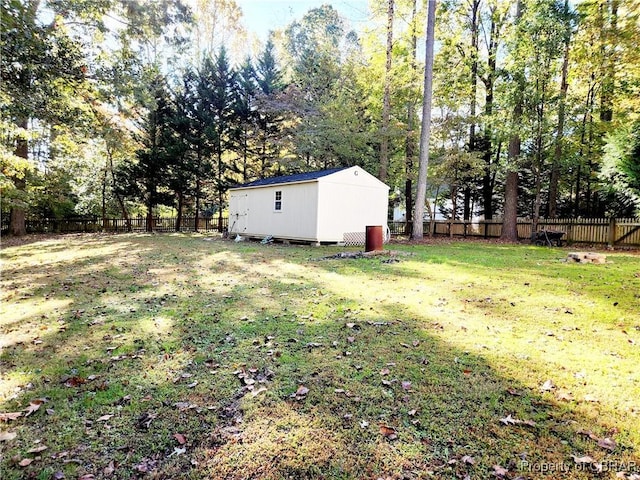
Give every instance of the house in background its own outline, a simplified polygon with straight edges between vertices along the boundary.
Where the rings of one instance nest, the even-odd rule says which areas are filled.
[[[250,237],[262,237],[271,236],[277,239],[300,241],[315,243],[340,243],[354,236],[364,238],[366,226],[382,226],[386,232],[389,187],[358,166],[353,166],[258,180],[231,188],[229,192],[229,233]]]

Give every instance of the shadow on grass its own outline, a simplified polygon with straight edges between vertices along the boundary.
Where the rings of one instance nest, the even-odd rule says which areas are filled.
[[[638,457],[634,446],[620,442],[611,454],[577,430],[590,428],[601,439],[612,428],[582,417],[568,406],[497,370],[487,359],[444,340],[433,317],[388,298],[378,302],[367,297],[367,286],[381,281],[379,271],[358,263],[348,266],[356,275],[341,272],[341,266],[304,261],[319,250],[243,245],[184,237],[110,238],[106,242],[113,252],[68,273],[73,263],[54,263],[61,272],[46,278],[34,295],[49,292],[52,299],[68,298],[56,286],[62,277],[73,277],[72,302],[55,314],[63,317],[66,328],[48,331],[33,327],[39,343],[25,342],[7,347],[0,357],[4,380],[22,385],[20,392],[0,405],[2,411],[19,411],[35,398],[48,398],[34,414],[8,423],[8,429],[18,434],[15,440],[2,443],[5,478],[51,478],[58,470],[77,477],[88,472],[98,478],[427,478],[490,477],[498,465],[508,470],[504,477],[547,478],[542,466],[561,468],[552,478],[591,478],[591,462],[577,467],[572,457],[589,454],[598,462],[618,462],[618,468]],[[47,325],[51,319],[24,318],[34,324]],[[24,468],[17,464],[21,459],[39,457]],[[24,268],[22,283],[38,268]],[[43,444],[49,449],[35,454],[28,451]],[[134,255],[138,262],[117,259]]]

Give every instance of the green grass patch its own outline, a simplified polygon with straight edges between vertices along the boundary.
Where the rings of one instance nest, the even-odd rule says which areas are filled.
[[[605,265],[587,265],[564,262],[568,250],[474,242],[392,245],[398,262],[386,263],[387,257],[322,260],[339,249],[229,242],[196,235],[80,235],[55,238],[2,249],[0,388],[0,471],[3,479],[40,478],[160,478],[490,478],[498,466],[507,470],[505,478],[593,478],[595,468],[605,478],[640,476],[640,257],[632,253],[608,252]]]

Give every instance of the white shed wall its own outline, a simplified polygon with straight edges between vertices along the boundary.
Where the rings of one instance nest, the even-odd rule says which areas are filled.
[[[388,187],[370,174],[358,167],[353,167],[319,179],[318,224],[318,241],[329,242],[338,242],[343,241],[343,235],[347,232],[365,232],[366,225],[379,225],[386,227],[387,223],[388,197]]]
[[[318,183],[314,181],[302,183],[274,185],[231,190],[229,211],[230,215],[230,233],[261,237],[271,235],[275,237],[313,241],[317,241],[317,225]],[[277,212],[274,208],[276,191],[282,191],[282,210]]]

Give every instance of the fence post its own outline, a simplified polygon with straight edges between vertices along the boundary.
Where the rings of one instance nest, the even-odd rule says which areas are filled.
[[[609,223],[608,242],[608,246],[612,248],[614,247],[616,239],[616,219],[613,217],[611,217]]]

